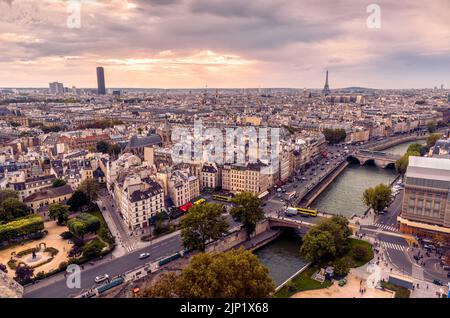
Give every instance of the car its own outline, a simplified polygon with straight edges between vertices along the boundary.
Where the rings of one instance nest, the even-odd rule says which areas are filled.
[[[140,260],[148,258],[150,255],[149,253],[145,252],[146,253],[142,253],[139,255],[139,259],[142,259]]]
[[[96,283],[100,283],[104,281],[109,279],[109,275],[107,274],[102,274],[104,275],[100,275],[96,277],[95,276],[95,281]]]
[[[434,279],[433,282],[433,284],[440,286],[442,286],[445,284],[443,282],[437,279]]]

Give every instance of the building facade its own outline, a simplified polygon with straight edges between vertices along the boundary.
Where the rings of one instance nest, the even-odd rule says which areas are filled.
[[[432,237],[442,235],[446,237],[450,237],[450,159],[418,157],[413,156],[409,158],[409,165],[405,177],[405,188],[401,211],[401,214],[398,218],[401,231],[421,237]]]

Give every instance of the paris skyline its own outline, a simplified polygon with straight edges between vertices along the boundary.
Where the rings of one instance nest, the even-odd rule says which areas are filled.
[[[80,28],[68,28],[67,1],[2,0],[0,10],[4,13],[0,20],[0,87],[46,87],[49,82],[59,81],[70,87],[96,87],[95,67],[104,66],[109,87],[177,88],[224,87],[263,87],[323,88],[326,69],[330,71],[330,88],[357,86],[373,88],[429,88],[442,85],[450,87],[450,30],[447,19],[450,14],[450,3],[444,0],[420,1],[409,1],[407,5],[376,1],[381,10],[381,28],[369,28],[367,24],[369,3],[345,0],[333,1],[282,1],[154,0],[150,1],[134,0],[86,1],[80,7]]]

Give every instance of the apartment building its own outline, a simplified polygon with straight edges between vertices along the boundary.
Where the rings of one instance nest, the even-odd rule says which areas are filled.
[[[136,174],[130,174],[128,175],[121,175],[114,185],[114,197],[121,216],[130,230],[135,230],[147,228],[149,225],[149,219],[159,213],[163,212],[165,208],[164,199],[164,193],[160,184],[149,178],[142,178]]]
[[[168,180],[168,191],[169,195],[173,202],[175,206],[179,207],[191,201],[200,196],[200,184],[199,180],[196,176],[190,175],[186,172],[181,170],[174,170],[171,174]]]
[[[432,237],[438,235],[443,235],[450,238],[450,159],[421,157],[410,157],[406,175],[405,188],[401,211],[398,221],[402,232],[416,235],[422,237]]]
[[[259,162],[257,163],[248,163],[244,165],[225,165],[222,170],[222,189],[233,193],[248,192],[258,195],[268,190],[270,186],[269,177],[270,175],[264,173],[265,164]]]
[[[35,193],[39,191],[44,188],[51,186],[54,180],[56,180],[55,175],[48,175],[32,177],[27,177],[23,171],[20,171],[19,173],[8,176],[6,182],[3,187],[12,190],[17,191],[18,195],[22,199]]]
[[[51,187],[45,188],[28,196],[23,199],[23,202],[32,209],[34,213],[43,212],[45,217],[45,213],[48,209],[48,206],[52,204],[62,203],[66,201],[72,196],[73,190],[70,185],[66,185],[59,187],[55,188]]]
[[[206,164],[202,166],[200,179],[201,183],[201,188],[204,189],[215,189],[220,186],[220,172],[218,168],[215,164]]]

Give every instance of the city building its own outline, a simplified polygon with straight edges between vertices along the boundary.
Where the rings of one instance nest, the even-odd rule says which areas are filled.
[[[23,202],[32,209],[34,213],[41,213],[45,215],[48,210],[48,206],[52,204],[62,203],[68,200],[74,191],[70,185],[65,185],[57,188],[50,187],[42,189],[24,198]]]
[[[64,94],[64,87],[63,83],[57,82],[51,82],[53,83],[49,83],[49,93],[52,94],[58,95],[60,94]]]
[[[184,171],[180,170],[174,170],[171,174],[168,180],[168,191],[169,195],[173,203],[177,208],[184,205],[200,196],[200,186],[198,178]]]
[[[233,193],[248,192],[258,195],[268,190],[270,186],[269,174],[265,174],[263,169],[267,166],[260,162],[259,162],[257,163],[248,163],[244,165],[225,165],[222,170],[222,189]]]
[[[114,196],[119,212],[128,228],[132,231],[149,227],[149,219],[162,212],[165,210],[164,197],[164,193],[160,184],[149,178],[142,178],[137,174],[129,174],[120,176],[114,186]]]
[[[419,157],[413,156],[409,158],[409,163],[405,177],[405,188],[401,211],[398,221],[402,232],[416,235],[420,237],[433,237],[441,235],[450,238],[450,159]]]
[[[97,93],[100,95],[104,95],[106,94],[105,77],[104,72],[104,68],[102,67],[97,67],[96,72],[97,70],[97,80],[98,88]]]

